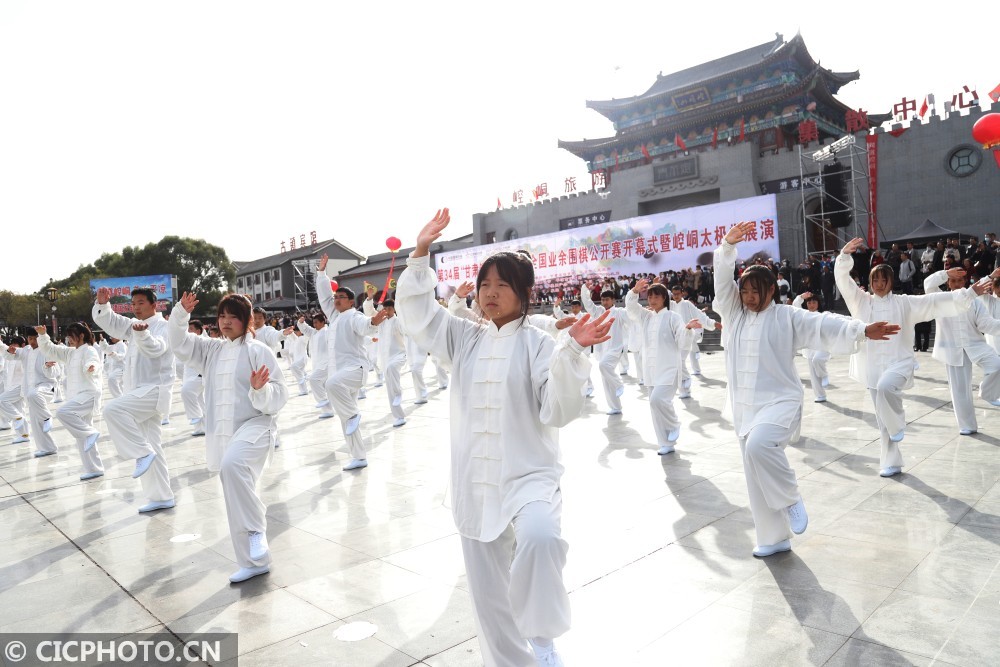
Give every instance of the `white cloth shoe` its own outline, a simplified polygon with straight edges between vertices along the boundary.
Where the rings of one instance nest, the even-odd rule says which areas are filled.
[[[138,478],[148,471],[149,468],[156,456],[155,452],[136,459],[136,465],[132,477],[134,478]]]
[[[394,421],[392,425],[394,427],[400,427],[406,424],[406,419],[404,418],[399,418],[395,420]]]
[[[675,451],[675,446],[668,444],[666,445],[662,445],[659,449],[657,454],[661,456],[676,452]]]
[[[104,472],[90,472],[88,473],[84,473],[80,475],[79,480],[84,481],[100,477],[104,475]]]
[[[796,534],[802,534],[806,530],[808,523],[808,517],[803,500],[800,498],[796,503],[788,507],[786,511],[788,515],[791,529]]]
[[[420,405],[428,403],[428,400],[425,398],[420,398],[416,400],[415,400],[414,404],[416,405]]]
[[[880,477],[891,477],[901,472],[901,467],[895,466],[890,466],[880,470]]]
[[[690,398],[692,396],[691,395],[690,391],[684,391],[680,393],[676,396],[680,399]]]
[[[974,429],[960,429],[959,434],[965,436],[971,435],[976,433],[978,432]]]
[[[613,410],[609,410],[606,414],[610,416],[621,415],[623,410],[619,409],[611,409]]]
[[[207,434],[203,426],[199,424],[199,425],[195,427],[191,434],[193,436],[203,436]]]
[[[988,401],[991,405],[995,406],[1000,407],[1000,399],[996,399],[998,400],[992,400]]]
[[[30,438],[26,435],[17,435],[12,439],[12,444],[19,444],[29,442]]]
[[[323,400],[315,404],[316,409],[317,408],[324,408],[329,406],[331,401],[327,400]]]
[[[169,425],[170,423],[169,417],[164,417],[161,421],[161,426]]]
[[[815,403],[823,403],[827,401],[827,397],[825,396],[819,396],[821,397],[816,397],[814,400]]]
[[[175,499],[169,499],[171,500],[152,501],[142,506],[138,509],[138,513],[145,513],[165,509],[170,509],[175,507],[176,503]]]
[[[44,420],[42,424],[42,430],[45,434],[51,431],[52,425],[51,418]]]
[[[255,577],[269,572],[269,565],[263,565],[265,566],[246,568],[241,568],[230,576],[229,579],[231,583],[239,583]]]
[[[318,419],[329,419],[334,417],[334,413],[330,412],[322,412],[318,417]]]
[[[362,389],[359,390],[358,396],[358,400],[363,400],[367,398],[367,394],[366,390],[362,388]]]
[[[343,471],[352,470],[367,467],[368,464],[366,459],[352,459],[348,464],[343,467]]]
[[[37,450],[32,454],[36,458],[40,458],[50,456],[55,454],[58,452],[54,451]]]
[[[905,436],[905,429],[901,429],[900,431],[890,436],[890,440],[893,442],[899,442],[903,440]]]
[[[269,545],[265,533],[261,532],[249,532],[249,545],[250,543],[249,555],[250,559],[254,561],[260,560],[267,556],[269,549]]]
[[[773,555],[777,553],[791,551],[791,544],[789,540],[785,540],[776,544],[770,545],[759,545],[753,549],[753,556],[761,558]]]
[[[537,645],[534,641],[529,639],[529,643],[535,655],[538,667],[564,667],[564,663],[555,647],[554,642],[545,647]]]

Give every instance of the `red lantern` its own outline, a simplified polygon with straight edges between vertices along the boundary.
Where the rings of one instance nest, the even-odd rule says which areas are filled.
[[[990,113],[984,115],[976,121],[973,127],[972,133],[974,140],[982,144],[983,148],[992,151],[999,168],[1000,166],[1000,113]]]
[[[335,280],[331,279],[330,283],[331,287],[332,292],[336,292],[339,286],[338,282]]]
[[[393,253],[397,252],[402,246],[401,240],[393,236],[391,236],[386,239],[386,245],[389,250]]]

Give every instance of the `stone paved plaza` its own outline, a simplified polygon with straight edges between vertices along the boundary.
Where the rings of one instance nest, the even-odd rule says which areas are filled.
[[[738,445],[724,410],[724,356],[705,353],[691,399],[682,402],[683,429],[676,454],[657,457],[645,392],[628,377],[623,416],[607,418],[596,367],[597,394],[584,415],[560,433],[565,466],[563,532],[571,547],[565,575],[574,612],[573,630],[556,642],[568,666],[687,665],[998,665],[1000,655],[1000,411],[977,399],[980,434],[959,437],[942,365],[921,353],[916,385],[906,396],[905,473],[889,480],[878,477],[878,446],[869,397],[847,377],[847,359],[833,358],[828,404],[815,404],[807,387],[802,440],[787,450],[810,515],[809,530],[793,541],[794,551],[762,561],[750,557],[754,541]],[[312,396],[292,397],[280,418],[282,442],[261,482],[274,561],[270,574],[235,586],[226,579],[235,568],[220,485],[204,468],[204,438],[191,438],[177,391],[164,440],[178,501],[175,509],[139,516],[139,483],[130,477],[134,462],[118,460],[105,434],[99,444],[109,471],[101,480],[79,482],[79,456],[62,427],[54,429],[60,455],[33,460],[29,446],[10,444],[9,430],[0,436],[0,632],[169,632],[238,631],[241,665],[435,666],[482,665],[457,536],[446,500],[448,392],[432,388],[430,404],[416,406],[406,378],[406,426],[392,429],[385,391],[371,388],[362,404],[370,467],[342,473],[347,456],[337,423],[317,420]],[[337,628],[360,620],[377,625],[376,634],[360,641],[341,641]]]

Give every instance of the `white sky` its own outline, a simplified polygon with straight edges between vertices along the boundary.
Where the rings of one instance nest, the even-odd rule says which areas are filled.
[[[977,89],[983,103],[1000,79],[993,38],[971,9],[851,9],[851,3],[748,4],[742,3],[527,2],[384,3],[216,1],[2,1],[0,7],[0,227],[3,231],[0,289],[29,292],[125,245],[143,245],[167,234],[201,237],[226,248],[231,260],[249,260],[277,252],[282,239],[316,230],[320,239],[334,237],[364,256],[385,251],[384,238],[396,234],[406,245],[440,205],[452,207],[451,237],[471,232],[471,214],[509,205],[512,191],[547,181],[551,193],[562,193],[564,177],[575,175],[582,190],[590,186],[583,161],[555,147],[557,140],[611,136],[611,123],[584,105],[585,100],[636,95],[648,89],[659,72],[672,72],[771,40],[777,30],[789,39],[800,29],[812,55],[833,71],[861,70],[862,77],[840,91],[845,104],[885,113],[901,98],[935,93],[939,108],[966,84]]]

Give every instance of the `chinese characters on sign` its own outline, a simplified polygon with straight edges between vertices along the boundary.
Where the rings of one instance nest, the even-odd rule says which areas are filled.
[[[289,250],[295,250],[298,243],[298,248],[304,248],[307,246],[306,239],[306,234],[300,234],[297,238],[294,236],[289,237],[287,249],[285,241],[281,241],[280,245],[281,249],[281,254]],[[317,232],[312,230],[309,234],[309,245],[317,245]]]
[[[603,211],[594,214],[564,218],[559,221],[559,226],[560,230],[569,229],[597,224],[602,224],[610,221],[611,217],[611,211]]]
[[[592,186],[593,190],[603,189],[607,187],[607,174],[606,170],[603,169],[591,172]]]
[[[672,97],[673,104],[678,111],[696,108],[707,105],[711,103],[711,96],[706,88],[699,88]]]
[[[822,183],[821,177],[817,174],[807,175],[803,178],[795,177],[762,182],[759,183],[760,190],[762,195],[773,194],[779,194],[787,192],[796,192],[804,188],[813,187],[817,188],[821,187]]]
[[[946,115],[950,109],[959,110],[979,105],[979,98],[977,90],[973,89],[971,91],[968,85],[964,85],[961,91],[953,95],[950,104],[945,103]],[[918,116],[922,117],[927,107],[927,102],[925,101],[924,106],[918,114],[916,100],[910,100],[903,96],[900,102],[893,105],[893,114],[896,120],[904,120]],[[929,95],[924,100],[933,100],[933,95]]]
[[[653,168],[653,183],[656,185],[678,181],[699,178],[697,155],[686,158],[673,160],[667,163],[656,165]]]
[[[867,112],[861,109],[856,110],[858,111],[850,110],[845,115],[846,128],[849,133],[855,133],[864,130],[870,129]]]
[[[818,127],[815,121],[801,121],[798,126],[799,143],[805,145],[812,141],[819,141]]]

